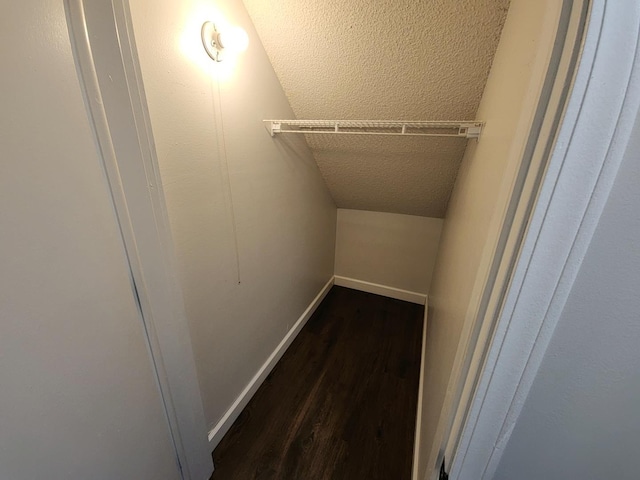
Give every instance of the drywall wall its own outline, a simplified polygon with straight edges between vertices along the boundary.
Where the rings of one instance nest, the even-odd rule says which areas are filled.
[[[3,75],[0,80],[0,226],[0,458],[0,478],[13,480],[50,479],[146,479],[179,480],[180,475],[144,333],[110,193],[87,116],[73,58],[63,2],[41,1],[4,3],[0,42],[11,47],[2,50]]]
[[[347,278],[426,295],[429,289],[443,221],[439,219],[398,214],[342,209],[338,209],[337,221],[335,275]]]
[[[289,117],[293,115],[283,91],[240,0],[227,0],[214,3],[207,0],[170,1],[133,0],[130,7],[172,232],[177,252],[179,272],[189,321],[208,427],[215,427],[248,383],[333,274],[336,208],[303,137],[270,137],[261,121],[266,118]],[[200,38],[201,25],[210,19],[223,28],[225,23],[239,25],[249,33],[249,48],[242,54],[215,64],[206,54]]]
[[[473,119],[477,110],[506,14],[509,0],[452,1],[448,0],[281,0],[274,2],[259,0],[244,0],[296,115],[305,119],[373,119],[452,120]],[[339,208],[389,212],[443,218],[467,141],[459,138],[394,138],[310,135],[308,141],[335,200]]]
[[[494,478],[530,480],[544,478],[548,480],[574,478],[589,480],[605,478],[635,479],[640,477],[640,459],[637,454],[640,419],[637,402],[640,397],[640,335],[638,286],[640,282],[640,217],[637,212],[640,207],[640,161],[640,122],[636,121],[632,138],[597,227],[525,403],[508,442]]]
[[[459,371],[455,363],[458,351],[465,348],[470,325],[474,319],[492,256],[495,250],[506,208],[532,122],[553,46],[562,3],[550,0],[535,2],[512,0],[501,38],[477,115],[487,122],[481,141],[468,145],[452,195],[444,225],[429,298],[429,321],[424,376],[423,381],[429,393],[422,409],[422,424],[420,428],[419,479],[427,478],[435,464],[443,432],[443,425],[448,421],[452,387],[457,384]]]

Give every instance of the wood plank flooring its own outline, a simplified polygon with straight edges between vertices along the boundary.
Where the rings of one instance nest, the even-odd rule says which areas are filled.
[[[280,480],[361,479],[410,480],[419,377],[423,312],[422,306],[335,286],[327,296],[213,453],[215,469],[212,480],[276,479]]]

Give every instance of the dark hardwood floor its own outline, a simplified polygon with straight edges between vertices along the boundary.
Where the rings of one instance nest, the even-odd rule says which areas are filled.
[[[260,479],[301,480],[334,479],[367,479],[410,480],[419,377],[423,312],[422,306],[334,286],[327,296],[213,453],[215,469],[212,480]]]

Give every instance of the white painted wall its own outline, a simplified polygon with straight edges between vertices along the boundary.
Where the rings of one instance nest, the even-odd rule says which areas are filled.
[[[0,79],[0,295],[0,478],[13,480],[52,479],[146,479],[175,480],[180,478],[142,322],[133,293],[130,273],[109,190],[86,111],[74,63],[63,2],[40,1],[3,3],[1,36],[3,73]]]
[[[337,221],[335,275],[348,278],[426,295],[429,290],[439,242],[443,219],[398,214],[345,209],[338,209]]]
[[[521,413],[517,419],[494,478],[528,480],[577,478],[586,480],[608,478],[631,479],[640,478],[640,458],[637,453],[640,422],[637,403],[640,396],[640,297],[637,292],[640,281],[640,250],[637,245],[640,234],[640,161],[640,122],[636,121],[632,139],[599,222]]]
[[[290,118],[293,113],[240,0],[212,2],[208,0],[131,0],[133,22],[161,172],[195,354],[205,412],[210,428],[217,424],[254,375],[333,274],[336,209],[303,137],[283,136],[272,139],[262,125],[264,118]],[[236,59],[216,64],[205,53],[200,38],[201,24],[208,20],[241,25],[250,35],[249,49]]]
[[[502,222],[531,125],[553,47],[561,3],[550,0],[535,2],[524,0],[512,0],[487,85],[476,117],[487,122],[480,142],[469,142],[452,195],[444,223],[441,242],[429,297],[429,319],[424,376],[427,401],[422,406],[418,471],[420,479],[427,478],[427,470],[434,466],[450,409],[452,386],[457,384],[458,366],[456,356],[466,345],[471,325],[480,301],[482,290],[502,226]]]

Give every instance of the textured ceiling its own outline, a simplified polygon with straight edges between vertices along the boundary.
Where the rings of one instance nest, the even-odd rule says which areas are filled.
[[[474,119],[508,7],[508,0],[281,0],[274,2],[259,0],[243,0],[293,109],[298,119],[445,120],[469,120]],[[338,207],[438,217],[443,217],[451,190],[467,141],[459,138],[409,138],[360,136],[309,135],[307,140]]]

